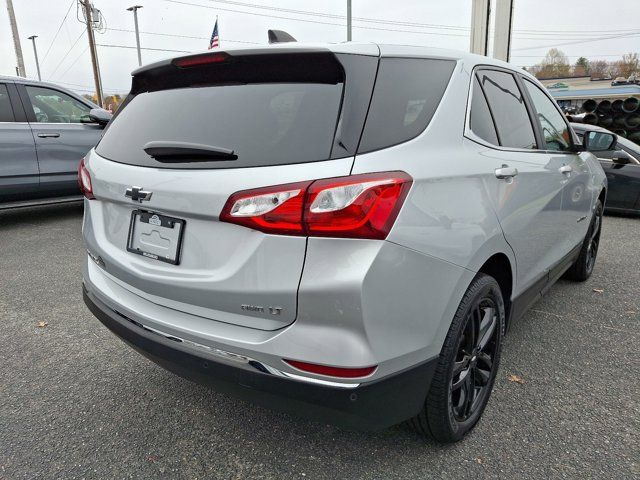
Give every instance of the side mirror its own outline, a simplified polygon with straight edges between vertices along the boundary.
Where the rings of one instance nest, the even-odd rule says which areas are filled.
[[[585,131],[583,138],[583,150],[594,152],[603,151],[614,150],[617,140],[617,136],[613,133],[594,131]]]
[[[100,108],[91,109],[88,116],[89,120],[93,123],[97,123],[104,126],[108,123],[112,116],[112,114],[105,110]]]

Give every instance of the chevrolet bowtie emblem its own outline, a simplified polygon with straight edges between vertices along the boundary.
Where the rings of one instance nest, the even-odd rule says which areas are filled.
[[[152,192],[143,190],[142,187],[133,186],[126,189],[125,195],[133,200],[141,203],[143,201],[149,201],[152,195]]]

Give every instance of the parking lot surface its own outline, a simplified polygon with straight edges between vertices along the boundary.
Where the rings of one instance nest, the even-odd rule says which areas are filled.
[[[375,433],[351,432],[277,413],[217,393],[170,374],[133,351],[103,327],[83,305],[81,293],[81,266],[86,257],[81,238],[82,206],[63,206],[0,212],[0,479],[62,478],[197,478],[228,479],[263,478],[285,479],[552,478],[640,478],[640,470],[640,250],[640,219],[605,216],[600,252],[593,277],[583,285],[561,281],[516,324],[508,334],[496,386],[484,416],[475,430],[462,443],[443,447],[424,440],[406,428],[398,427]]]

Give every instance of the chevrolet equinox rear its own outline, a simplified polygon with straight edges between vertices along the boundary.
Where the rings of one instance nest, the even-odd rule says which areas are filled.
[[[557,107],[535,79],[500,62],[461,53],[422,48],[347,43],[327,46],[283,45],[184,56],[143,67],[133,73],[131,92],[96,146],[79,165],[79,182],[86,198],[83,231],[87,252],[84,279],[84,301],[99,320],[136,350],[176,374],[268,406],[349,427],[382,428],[408,420],[421,432],[445,443],[458,440],[477,423],[488,400],[498,368],[503,336],[509,321],[520,314],[562,274],[582,281],[591,274],[598,245],[605,179],[592,154],[582,151]]]

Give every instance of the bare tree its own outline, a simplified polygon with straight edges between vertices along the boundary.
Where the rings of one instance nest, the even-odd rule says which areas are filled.
[[[592,79],[601,79],[610,77],[609,66],[608,62],[604,60],[598,60],[590,62],[590,74]]]
[[[638,53],[629,53],[623,55],[622,60],[615,62],[615,76],[627,78],[635,74],[640,74],[640,59]]]
[[[542,61],[532,69],[538,78],[566,77],[571,75],[571,68],[567,56],[560,49],[552,48],[547,53]]]

